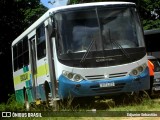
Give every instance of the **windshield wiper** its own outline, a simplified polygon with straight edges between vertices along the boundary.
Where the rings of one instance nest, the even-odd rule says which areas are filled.
[[[80,63],[84,63],[85,59],[86,61],[87,56],[90,51],[92,47],[94,42],[95,42],[95,39],[93,39],[94,38],[93,35],[91,36],[92,40],[91,43],[90,42],[88,49],[87,47],[87,51],[83,56],[80,62]],[[100,24],[98,13],[97,8],[95,9],[97,20],[97,21],[99,29],[99,33],[102,46],[104,52],[104,45],[103,47],[102,40],[102,36]],[[103,51],[103,55],[104,53]]]
[[[130,56],[128,52],[126,52],[126,50],[115,40],[114,42],[111,38],[110,33],[110,28],[109,31],[109,36],[110,42],[119,48],[126,57],[130,59],[130,61],[132,61]],[[112,45],[112,47],[113,47],[113,46]]]
[[[93,34],[91,37],[92,39],[87,49],[87,50],[84,54],[80,62],[81,63],[83,63],[86,59],[86,58],[90,51],[92,47],[94,42],[95,42],[95,39],[93,39]]]

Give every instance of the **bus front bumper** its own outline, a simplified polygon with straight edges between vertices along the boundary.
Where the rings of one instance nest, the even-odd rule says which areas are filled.
[[[66,98],[70,97],[68,96],[77,97],[94,96],[112,96],[110,97],[124,93],[135,92],[143,90],[148,90],[150,86],[149,78],[148,74],[142,74],[141,76],[135,77],[129,75],[121,78],[115,78],[111,80],[83,80],[79,82],[75,82],[68,79],[62,75],[59,78],[59,84],[58,93],[61,99]]]

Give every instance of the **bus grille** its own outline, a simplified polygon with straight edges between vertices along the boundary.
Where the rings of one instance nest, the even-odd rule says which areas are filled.
[[[105,75],[98,75],[88,76],[84,76],[89,80],[98,80],[103,79],[112,78],[122,77],[126,76],[127,72],[124,72],[120,73],[108,74],[110,75],[106,78]]]
[[[103,92],[108,93],[112,93],[117,92],[122,90],[125,85],[125,83],[116,83],[115,86],[111,87],[102,87],[102,89],[99,85],[91,86],[90,87],[92,90],[98,93],[105,93]]]

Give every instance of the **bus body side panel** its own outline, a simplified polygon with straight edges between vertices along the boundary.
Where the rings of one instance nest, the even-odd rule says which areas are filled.
[[[24,88],[25,86],[28,97],[29,102],[34,102],[36,98],[35,98],[34,94],[33,85],[32,79],[31,72],[28,67],[27,69],[29,70],[25,71],[24,70],[25,69],[27,68],[23,68],[23,70],[22,69],[14,73],[14,84],[15,90],[16,100],[22,103],[24,103]],[[46,58],[44,58],[40,60],[39,61],[37,65],[37,80],[38,84],[36,86],[36,93],[39,98],[42,98],[40,99],[44,101],[46,100],[44,90],[44,82],[46,81],[50,82],[49,79],[50,79],[48,73],[48,63],[46,62],[44,62]]]
[[[36,83],[37,81],[36,90],[36,96],[35,100],[38,99],[42,100],[43,101],[47,100],[46,99],[45,94],[45,89],[43,88],[45,88],[44,84],[46,80],[49,84],[50,80],[48,65],[47,57],[45,57],[37,61],[37,77],[36,75],[37,79]]]
[[[16,101],[20,103],[24,103],[24,100],[23,89],[19,90],[17,90],[15,91]]]
[[[32,87],[32,82],[30,68],[28,66],[24,66],[26,67],[22,67],[24,68],[19,70],[15,72],[14,73],[14,77],[15,75],[14,80],[14,86],[15,90],[16,100],[22,103],[24,103],[24,88],[26,88],[26,90],[28,97],[29,102],[33,102],[34,100],[33,92]]]

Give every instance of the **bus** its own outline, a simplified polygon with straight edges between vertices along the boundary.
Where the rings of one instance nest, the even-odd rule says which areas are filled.
[[[144,30],[144,35],[145,39],[146,49],[148,55],[156,57],[159,61],[160,59],[160,49],[159,45],[160,35],[160,29],[151,29],[149,30]]]
[[[86,3],[63,6],[50,9],[35,22],[19,36],[14,40],[11,47],[12,51],[13,77],[16,100],[25,104],[29,109],[30,103],[34,102],[37,104],[50,102],[54,106],[58,101],[63,100],[69,97],[78,98],[103,96],[107,98],[111,98],[125,93],[132,93],[144,90],[148,90],[150,86],[149,79],[149,73],[147,65],[147,56],[144,41],[143,32],[136,8],[136,4],[129,2],[97,2],[93,3]]]
[[[153,63],[154,67],[154,81],[153,79],[152,83],[149,84],[153,84],[150,86],[153,86],[149,89],[151,90],[150,97],[153,98],[151,97],[160,95],[160,63],[156,57],[152,56],[147,55],[149,56],[147,56],[148,60],[149,60]]]

